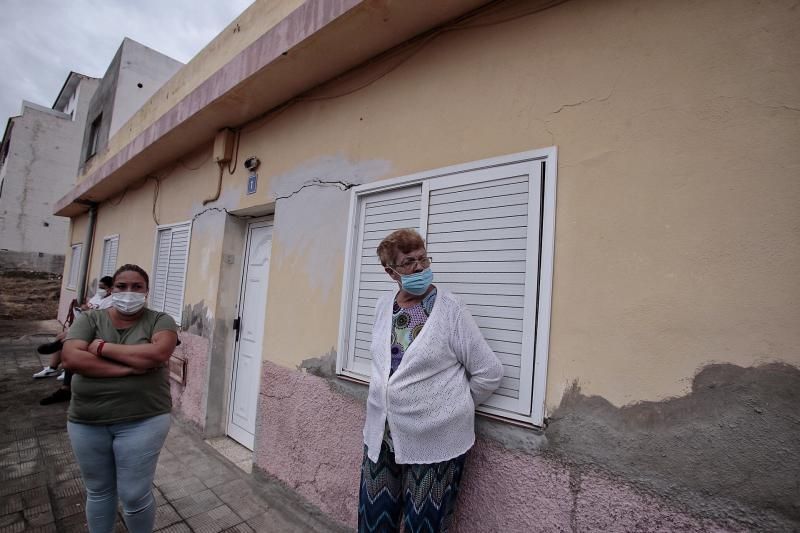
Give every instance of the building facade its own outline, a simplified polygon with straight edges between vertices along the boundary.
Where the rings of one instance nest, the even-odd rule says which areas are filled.
[[[78,137],[78,164],[70,186],[75,187],[76,183],[92,166],[107,149],[109,142],[129,121],[139,108],[184,65],[167,56],[129,38],[124,38],[104,76],[98,81],[96,90],[89,101],[85,113],[85,127]],[[62,291],[59,308],[59,316],[64,319],[70,304],[73,300],[86,297],[87,281],[85,273],[95,247],[89,245],[90,236],[84,235],[77,237],[73,228],[70,232],[70,241],[66,255],[68,259],[64,265]],[[100,275],[91,279],[91,286],[96,287],[97,279],[113,272],[116,262],[118,236],[110,236],[103,240],[97,249],[102,261]]]
[[[182,325],[173,393],[176,414],[209,436],[229,435],[254,451],[255,474],[276,478],[344,525],[355,525],[369,354],[371,308],[377,296],[392,289],[376,264],[374,248],[383,236],[397,227],[415,227],[427,237],[436,282],[461,294],[506,369],[500,391],[478,410],[478,441],[470,453],[458,511],[458,531],[790,530],[800,525],[800,443],[795,411],[800,403],[798,185],[797,126],[800,16],[789,3],[584,1],[548,2],[408,1],[257,1],[147,101],[85,167],[75,187],[57,203],[55,212],[71,219],[72,242],[91,248],[87,281],[126,263],[138,263],[151,273],[149,307],[170,313]]]
[[[23,102],[20,115],[8,119],[0,151],[0,270],[27,270],[56,273],[61,273],[64,265],[64,248],[69,227],[69,220],[54,215],[52,211],[55,203],[74,186],[78,165],[88,106],[98,84],[98,79],[71,72],[51,109],[27,101]]]

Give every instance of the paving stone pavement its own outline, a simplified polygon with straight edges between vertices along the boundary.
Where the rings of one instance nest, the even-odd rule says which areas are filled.
[[[85,492],[66,432],[66,403],[40,407],[39,400],[54,390],[60,384],[53,378],[33,380],[31,375],[40,369],[46,359],[35,352],[35,346],[50,339],[42,336],[11,337],[9,331],[23,331],[6,323],[0,325],[0,533],[37,532],[88,532],[84,514]],[[275,482],[255,479],[224,458],[192,429],[174,421],[160,458],[154,482],[154,494],[158,505],[155,530],[163,533],[274,532],[338,532],[346,530]],[[116,531],[127,531],[119,516]]]

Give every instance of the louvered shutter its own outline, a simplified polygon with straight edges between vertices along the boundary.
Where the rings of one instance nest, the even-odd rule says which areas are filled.
[[[155,265],[153,271],[153,276],[149,307],[154,310],[160,311],[164,311],[165,292],[168,269],[172,231],[170,227],[157,231],[156,258]]]
[[[383,238],[393,231],[404,228],[412,228],[420,231],[421,185],[415,185],[389,191],[376,193],[361,198],[358,205],[354,278],[348,349],[348,362],[347,369],[363,376],[369,376],[371,369],[370,347],[375,305],[380,296],[396,289],[396,285],[385,272],[376,254],[377,247]]]
[[[183,227],[181,228],[173,228],[169,260],[169,264],[165,294],[164,311],[170,314],[180,325],[182,313],[184,288],[189,245],[189,227]]]
[[[190,237],[190,228],[187,223],[182,225],[158,229],[156,248],[156,258],[150,300],[150,308],[168,313],[181,325],[183,298]]]
[[[488,342],[504,365],[504,376],[497,392],[480,407],[481,411],[539,425],[543,424],[550,317],[550,297],[552,285],[557,153],[554,147],[434,170],[394,180],[393,184],[382,182],[360,186],[354,190],[342,306],[339,353],[337,372],[357,378],[370,376],[370,347],[374,305],[379,296],[395,289],[375,258],[375,249],[382,238],[398,227],[416,227],[411,223],[419,216],[419,231],[426,240],[428,253],[433,259],[434,283],[451,290],[464,301]]]
[[[82,252],[82,244],[77,244],[72,246],[70,264],[70,269],[68,281],[68,288],[75,289],[77,285],[80,267],[80,263]]]
[[[533,375],[540,216],[540,176],[529,176],[531,169],[536,167],[529,164],[515,164],[429,180],[427,251],[432,258],[436,284],[449,288],[462,299],[474,317],[488,343],[503,363],[505,374],[500,387],[485,405],[524,414],[530,414]]]
[[[116,269],[118,250],[118,244],[119,240],[118,236],[105,238],[103,251],[101,271],[101,277],[108,276],[113,276]]]

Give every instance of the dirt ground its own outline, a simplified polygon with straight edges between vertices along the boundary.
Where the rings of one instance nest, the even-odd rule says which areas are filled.
[[[47,273],[19,271],[21,272],[0,272],[0,320],[22,319],[29,320],[49,320],[56,319],[62,280],[60,276]]]

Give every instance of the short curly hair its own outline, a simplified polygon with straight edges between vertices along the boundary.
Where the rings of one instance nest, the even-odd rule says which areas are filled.
[[[383,267],[391,266],[396,260],[398,253],[409,253],[420,248],[425,248],[425,241],[415,229],[405,228],[393,232],[383,239],[376,250],[377,255]]]
[[[145,282],[146,287],[149,288],[149,277],[145,270],[139,266],[134,264],[126,264],[117,269],[113,276],[114,283],[119,275],[124,272],[128,271],[132,271],[137,273],[141,275]]]

